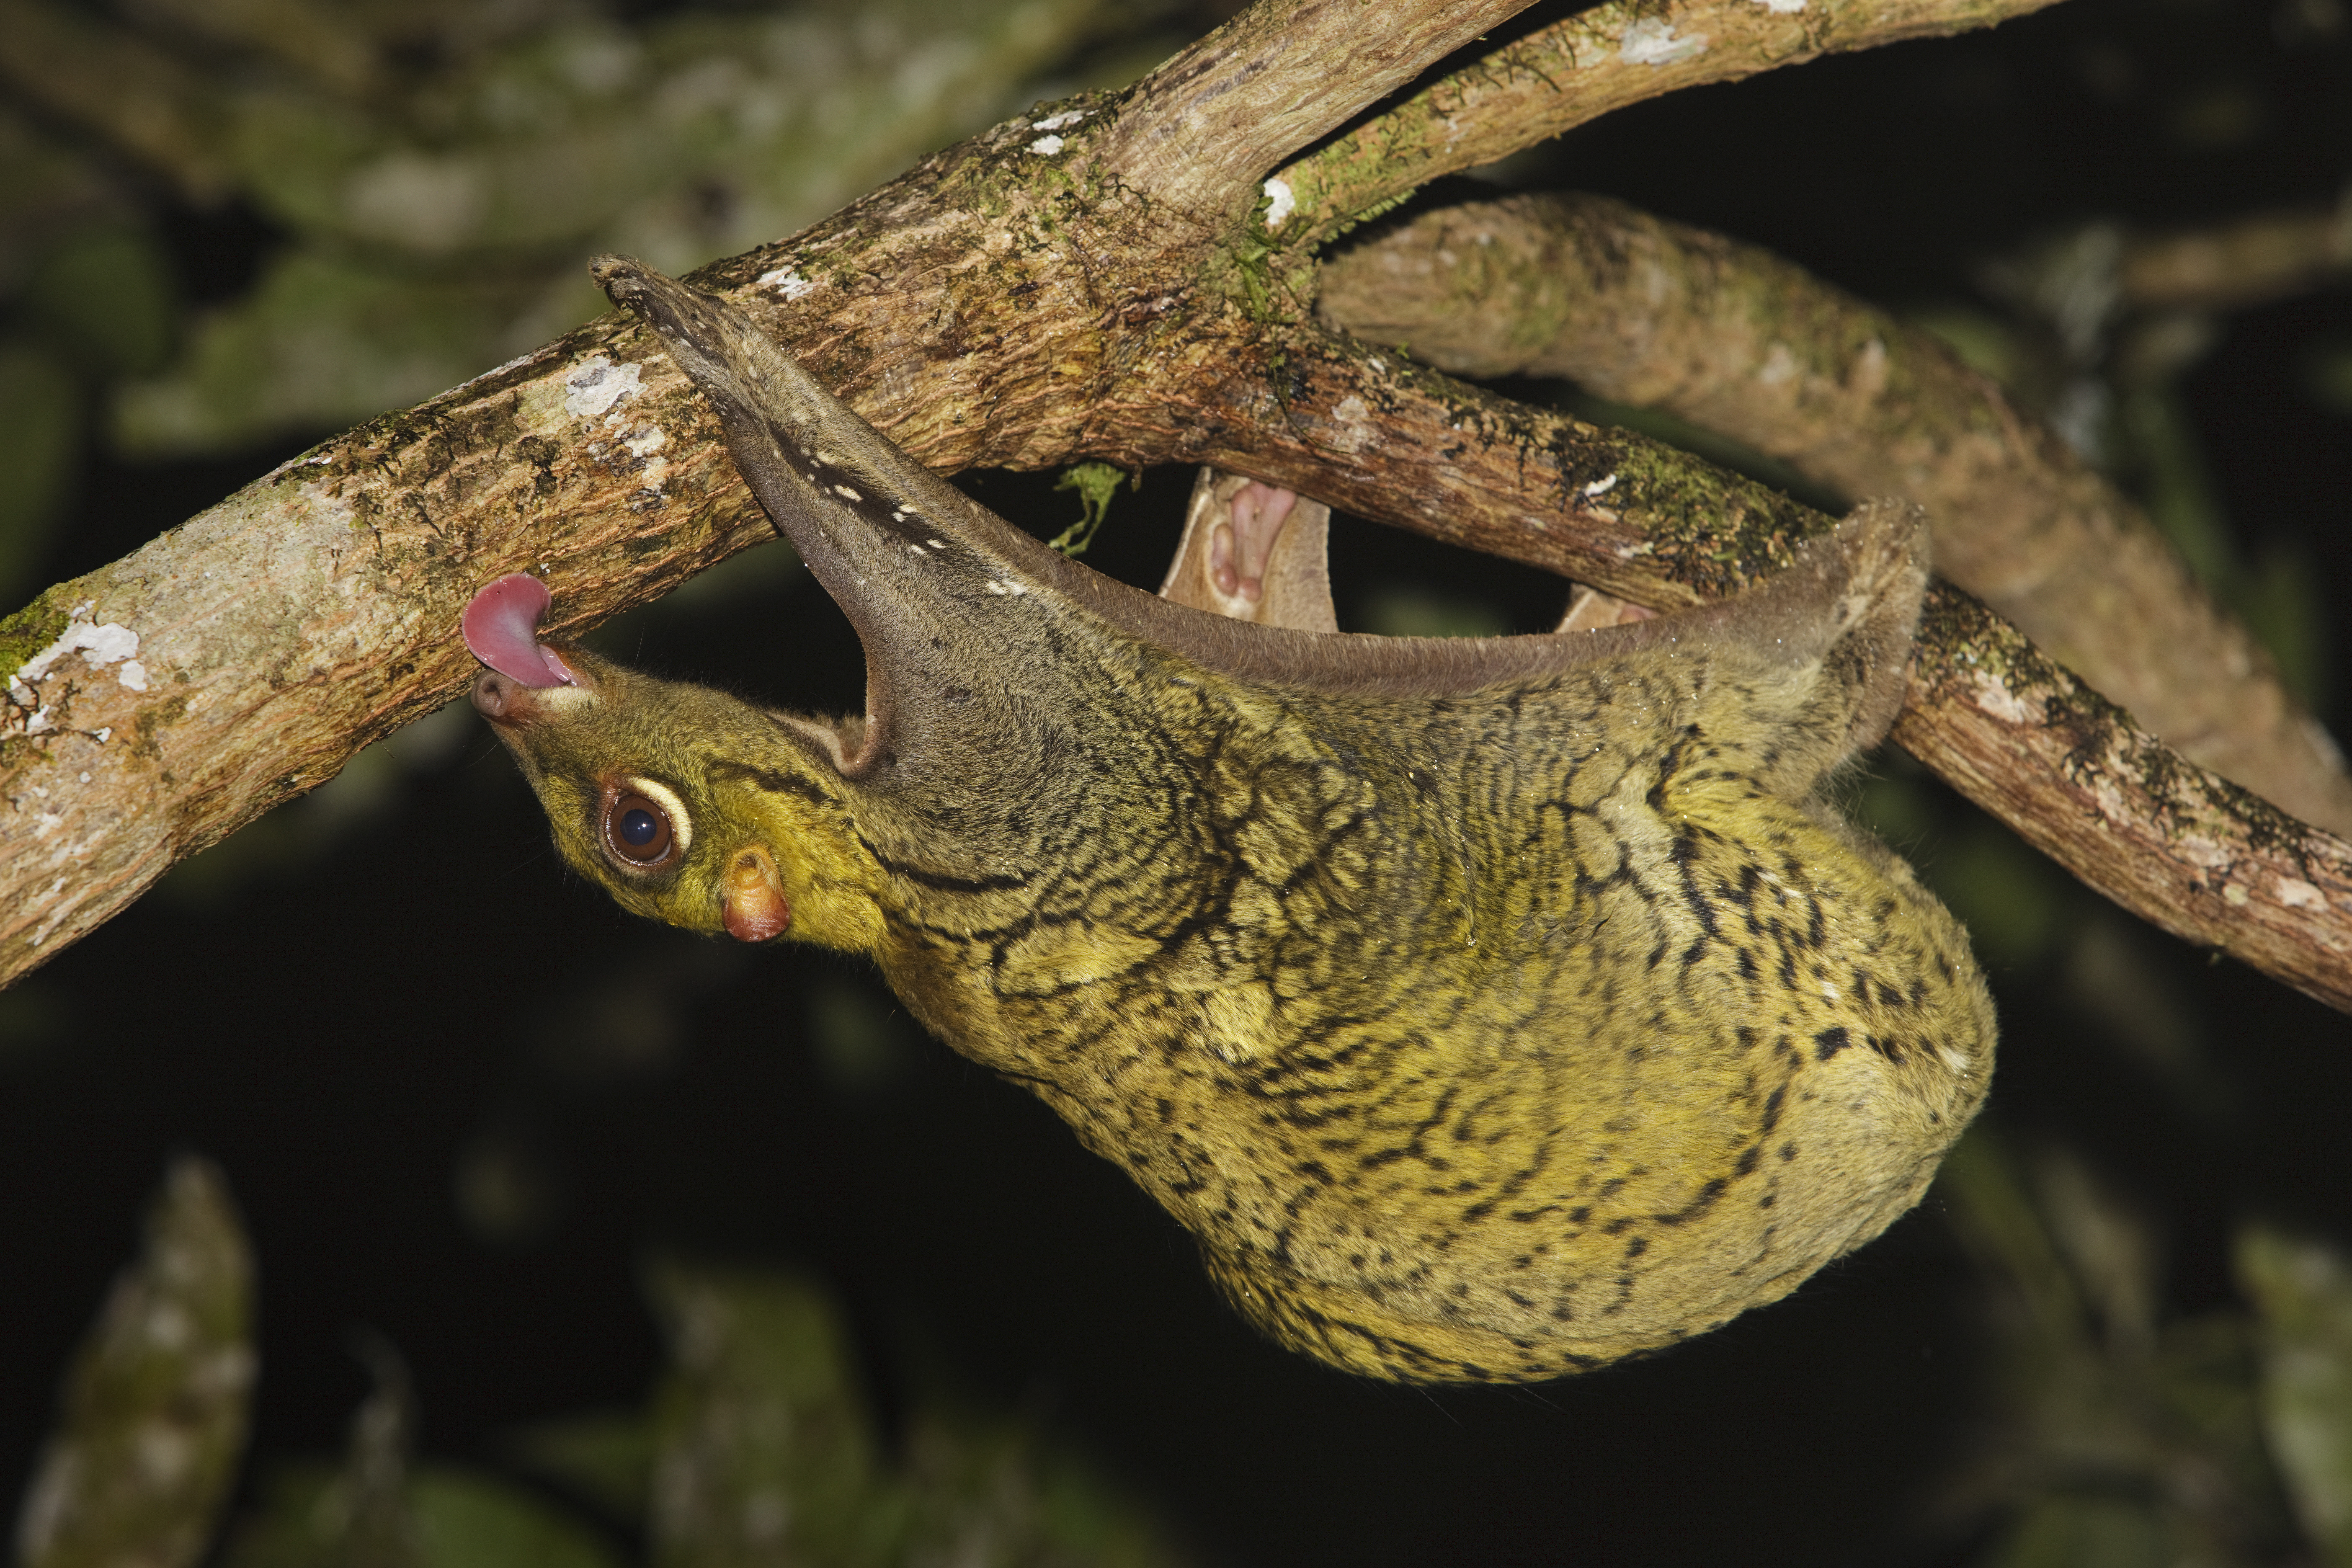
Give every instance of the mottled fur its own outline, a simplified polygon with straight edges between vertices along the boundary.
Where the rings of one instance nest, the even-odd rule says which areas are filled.
[[[727,868],[752,851],[772,856],[799,937],[871,955],[914,1015],[956,1048],[1028,1086],[1191,1228],[1239,1308],[1282,1342],[1363,1373],[1425,1382],[1540,1379],[1672,1342],[1784,1293],[1908,1208],[1982,1097],[1993,1065],[1992,1010],[1960,929],[1898,860],[1823,804],[1823,778],[1892,720],[1924,579],[1924,530],[1908,508],[1867,506],[1765,588],[1724,606],[1597,632],[1454,644],[1303,634],[1223,622],[1132,593],[1049,554],[895,452],[725,307],[625,264],[604,263],[606,285],[646,314],[725,415],[738,463],[866,639],[868,715],[835,723],[765,711],[705,689],[658,682],[566,649],[582,687],[503,691],[499,729],[544,800],[566,858],[643,914],[718,931]],[[686,806],[692,847],[652,874],[607,852],[600,816],[631,780],[654,782]]]

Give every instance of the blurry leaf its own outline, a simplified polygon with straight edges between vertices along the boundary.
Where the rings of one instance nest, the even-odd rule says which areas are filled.
[[[2249,80],[2233,80],[2213,84],[2189,94],[2174,106],[2168,117],[2172,135],[2184,146],[2201,151],[2215,151],[2241,147],[2260,138],[2271,127],[2271,110],[2260,85]]]
[[[2110,1352],[2145,1357],[2154,1347],[2160,1281],[2158,1245],[2147,1218],[2072,1151],[2053,1146],[2035,1161],[2035,1184],[2041,1206],[2075,1278],[2103,1321]]]
[[[1985,309],[1960,303],[1935,303],[1916,307],[1906,312],[1908,319],[1951,348],[1965,363],[1995,380],[2017,405],[2033,414],[2045,415],[2058,401],[2070,376],[2063,356],[2051,335]]]
[[[2068,887],[2048,860],[2033,852],[2007,830],[1986,819],[1975,818],[1948,843],[1938,847],[1921,869],[1928,881],[1967,927],[1979,959],[1995,967],[2028,967],[2049,955],[2063,930],[2062,912]]]
[[[62,511],[80,458],[81,392],[75,379],[47,353],[26,342],[0,341],[0,605],[14,605],[30,587]]]
[[[1868,765],[1874,770],[1860,782],[1850,807],[1853,817],[1871,834],[1904,852],[1922,843],[1937,825],[1934,802],[1916,763],[1898,749],[1888,747],[1873,755]]]
[[[242,1227],[219,1172],[202,1159],[175,1160],[149,1213],[141,1258],[115,1281],[100,1320],[79,1352],[68,1378],[61,1422],[47,1442],[17,1518],[16,1550],[21,1568],[178,1568],[194,1563],[213,1538],[245,1445],[256,1362],[252,1341],[252,1264]]]
[[[656,1563],[666,1568],[754,1568],[798,1561],[840,1568],[890,1562],[903,1516],[895,1489],[877,1474],[874,1442],[845,1326],[828,1293],[801,1278],[659,1263],[648,1269],[648,1289],[671,1346],[671,1370],[656,1405],[656,1445],[650,1528]]]
[[[2025,1512],[1995,1547],[1979,1561],[1982,1568],[2173,1568],[2179,1559],[2162,1524],[2149,1507],[2129,1500],[2063,1495],[2044,1500]]]
[[[164,375],[120,387],[112,412],[113,444],[132,456],[172,455],[243,444],[270,433],[331,429],[391,408],[411,405],[499,363],[509,327],[532,305],[537,284],[496,273],[464,279],[408,277],[299,250],[273,260],[254,293],[236,306],[198,318],[183,355]]]
[[[2104,359],[2108,334],[2123,304],[2118,269],[2123,246],[2123,232],[2110,221],[2093,221],[2056,233],[2044,235],[1987,263],[1979,271],[1982,284],[1994,297],[2012,303],[2055,331],[2069,363],[2079,371],[2095,365]]]
[[[806,994],[808,1037],[815,1067],[831,1088],[848,1096],[879,1093],[903,1079],[913,1067],[915,1052],[896,1018],[895,1003],[887,1003],[870,989],[845,979],[829,978],[812,984]]]
[[[224,1568],[619,1568],[619,1559],[593,1530],[530,1493],[474,1471],[427,1463],[404,1479],[399,1500],[401,1539],[390,1558],[385,1539],[354,1540],[335,1471],[312,1462],[279,1467],[265,1488],[263,1507],[242,1523],[223,1560]]]
[[[2235,568],[2229,525],[2194,429],[2175,395],[2165,391],[2142,388],[2126,396],[2121,412],[2144,474],[2144,500],[2150,518],[2179,549],[2201,584],[2219,596],[2225,595]]]
[[[63,993],[54,982],[23,980],[0,994],[0,1071],[38,1059],[61,1042],[72,1013]]]
[[[896,1561],[909,1564],[956,1564],[980,1568],[1160,1568],[1183,1560],[1161,1542],[1158,1521],[1100,1477],[1042,1440],[1034,1423],[950,1417],[931,1411],[912,1421],[906,1442],[911,1514],[906,1543]]]
[[[521,1467],[552,1479],[625,1519],[643,1519],[648,1507],[656,1441],[649,1415],[639,1412],[612,1412],[580,1415],[538,1425],[511,1436],[503,1447]]]
[[[2267,1226],[2249,1224],[2238,1235],[2235,1261],[2239,1282],[2260,1311],[2262,1352],[2261,1410],[2265,1435],[2304,1529],[2336,1564],[2352,1564],[2352,1267],[2338,1249],[2317,1238],[2294,1236]]]
[[[458,1152],[452,1173],[453,1199],[468,1234],[487,1245],[516,1247],[542,1238],[554,1227],[563,1210],[566,1184],[562,1169],[541,1139],[516,1126],[494,1125],[475,1133]]]
[[[2066,1002],[2094,1021],[2187,1108],[2207,1115],[2230,1109],[2231,1086],[2219,1079],[2201,1053],[2199,1015],[2181,976],[2167,968],[2157,954],[2179,961],[2179,949],[2162,945],[2148,933],[2102,909],[2081,922],[2066,947],[2061,979]]]
[[[2305,385],[2312,397],[2324,407],[2344,417],[2352,418],[2352,338],[2339,335],[2314,344],[2306,352],[2304,365]]]
[[[2234,602],[2251,631],[2271,654],[2289,691],[2309,710],[2323,710],[2328,696],[2326,677],[2329,668],[2327,576],[2301,540],[2279,539],[2265,542],[2251,571],[2244,574]]]
[[[418,1540],[417,1568],[617,1568],[617,1560],[593,1531],[528,1494],[483,1476],[443,1466],[426,1466],[420,1471],[411,1488],[411,1505]]]
[[[1453,598],[1392,584],[1374,589],[1364,595],[1355,618],[1360,630],[1375,635],[1395,637],[1496,637],[1507,635],[1512,628],[1501,609],[1484,602]]]
[[[1961,1137],[1937,1174],[1937,1190],[1947,1197],[1949,1221],[1979,1268],[2018,1294],[2030,1309],[2027,1321],[2040,1338],[2068,1344],[2081,1338],[2087,1325],[2080,1295],[2008,1153],[1991,1131],[1979,1122]]]
[[[361,95],[373,88],[379,63],[376,43],[360,26],[359,6],[305,0],[131,0],[128,8],[142,19],[153,18],[226,44],[246,46],[272,55],[340,94]]]
[[[169,261],[151,236],[138,229],[84,234],[49,254],[27,284],[24,305],[30,316],[53,338],[70,349],[96,376],[150,372],[161,365],[172,347],[175,310],[174,287]]]
[[[12,293],[40,259],[69,236],[89,229],[115,227],[125,222],[131,206],[129,195],[86,152],[63,146],[4,105],[0,105],[0,294]]]

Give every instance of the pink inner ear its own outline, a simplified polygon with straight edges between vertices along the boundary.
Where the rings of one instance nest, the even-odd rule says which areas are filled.
[[[530,688],[578,684],[571,673],[552,653],[539,645],[536,635],[539,623],[551,602],[546,586],[533,576],[516,573],[495,581],[478,591],[463,614],[462,629],[467,647],[483,664]]]

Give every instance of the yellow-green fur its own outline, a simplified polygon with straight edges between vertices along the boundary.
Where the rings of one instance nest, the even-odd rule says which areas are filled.
[[[540,792],[566,858],[635,911],[701,931],[720,931],[726,868],[753,846],[774,857],[798,938],[871,956],[916,1017],[957,1049],[1028,1086],[1189,1227],[1239,1308],[1280,1341],[1360,1373],[1426,1382],[1539,1379],[1673,1342],[1781,1294],[1908,1208],[1984,1094],[1994,1055],[1991,1007],[1959,928],[1898,860],[1822,804],[1822,780],[1890,717],[1923,577],[1918,519],[1902,508],[1868,509],[1749,603],[1547,648],[1270,642],[1211,629],[1182,647],[1135,631],[1155,616],[999,537],[835,424],[778,447],[820,496],[845,472],[863,525],[882,526],[867,490],[944,543],[885,583],[880,552],[833,574],[888,603],[853,600],[877,673],[873,719],[820,722],[644,677],[567,650],[584,685],[530,693],[537,706],[500,730]],[[662,784],[690,816],[691,847],[658,875],[636,872],[607,854],[597,815],[626,779]],[[737,457],[787,526],[781,502],[731,422]],[[896,645],[961,647],[962,664],[930,668]],[[1452,659],[1475,661],[1420,688],[1397,671]],[[1310,675],[1267,672],[1286,648]]]

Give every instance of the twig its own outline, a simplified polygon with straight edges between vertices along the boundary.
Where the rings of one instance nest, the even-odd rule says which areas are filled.
[[[2056,0],[1810,0],[1804,5],[1767,4],[1760,0],[1614,0],[1523,37],[1423,89],[1401,105],[1277,172],[1296,208],[1277,232],[1290,247],[1324,240],[1443,174],[1477,166],[1631,104],[1701,84],[1728,81],[1835,53],[1982,27],[2043,8]]]
[[[1368,9],[1357,0],[1284,0],[1253,5],[1161,66],[1137,86],[1137,110],[1123,114],[1091,156],[1129,188],[1196,216],[1229,218],[1234,195],[1255,195],[1257,184],[1277,162],[1411,81],[1433,62],[1526,7],[1532,0],[1423,0]]]

